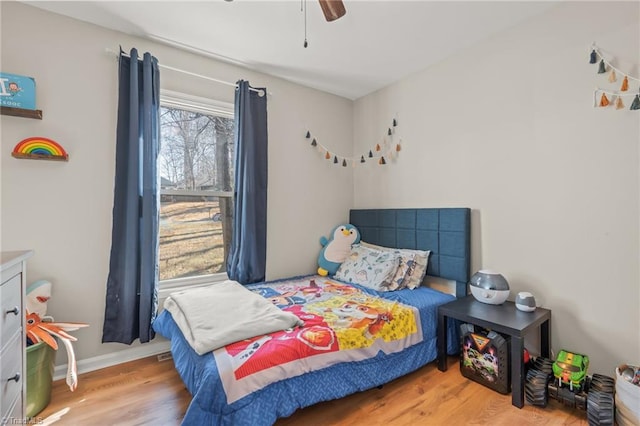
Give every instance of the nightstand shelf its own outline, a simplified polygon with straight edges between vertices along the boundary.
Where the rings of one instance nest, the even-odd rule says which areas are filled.
[[[442,371],[447,371],[447,358],[446,353],[447,341],[446,328],[447,318],[455,319],[496,331],[496,332],[510,336],[511,340],[510,358],[511,364],[512,404],[521,409],[524,404],[524,394],[525,374],[523,358],[524,342],[524,337],[530,330],[539,329],[541,346],[541,355],[549,358],[550,340],[551,310],[538,308],[532,312],[525,312],[518,310],[513,302],[506,302],[501,305],[491,305],[477,301],[473,296],[468,296],[438,307],[438,368]]]

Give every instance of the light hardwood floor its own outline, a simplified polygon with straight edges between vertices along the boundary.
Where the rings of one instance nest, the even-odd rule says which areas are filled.
[[[502,395],[460,375],[457,358],[449,357],[449,370],[445,373],[438,371],[435,362],[386,385],[381,389],[373,389],[333,401],[325,402],[299,410],[290,417],[278,420],[275,426],[294,426],[401,425],[519,425],[587,425],[586,415],[579,411],[565,407],[552,400],[545,409],[526,405],[522,410],[511,406],[511,395]],[[80,375],[77,391],[70,392],[63,380],[54,382],[51,402],[34,420],[53,420],[55,413],[63,413],[54,425],[119,425],[157,425],[162,426],[179,425],[191,398],[174,368],[172,360],[158,362],[156,356]]]

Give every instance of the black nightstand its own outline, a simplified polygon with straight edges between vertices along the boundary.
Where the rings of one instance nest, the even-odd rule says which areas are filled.
[[[492,305],[479,302],[472,295],[441,305],[438,309],[438,368],[442,371],[447,371],[447,337],[446,328],[447,318],[452,318],[502,333],[511,337],[511,347],[510,351],[511,371],[512,405],[522,409],[524,402],[524,393],[525,375],[523,358],[524,342],[524,335],[533,328],[539,327],[541,346],[541,355],[549,358],[550,340],[551,310],[537,307],[534,312],[525,312],[518,310],[513,302],[506,302],[501,305]]]

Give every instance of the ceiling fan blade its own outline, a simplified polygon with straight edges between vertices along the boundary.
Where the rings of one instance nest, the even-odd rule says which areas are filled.
[[[320,5],[326,20],[329,22],[333,21],[345,15],[346,14],[346,10],[342,0],[319,0]]]

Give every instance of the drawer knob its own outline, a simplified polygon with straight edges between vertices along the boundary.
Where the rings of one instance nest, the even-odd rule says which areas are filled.
[[[6,310],[6,314],[12,313],[17,316],[20,312],[20,310],[17,306],[12,309],[7,311]]]
[[[12,377],[8,379],[7,380],[7,381],[11,381],[13,380],[17,383],[20,379],[21,376],[19,372],[15,372],[17,373]]]

